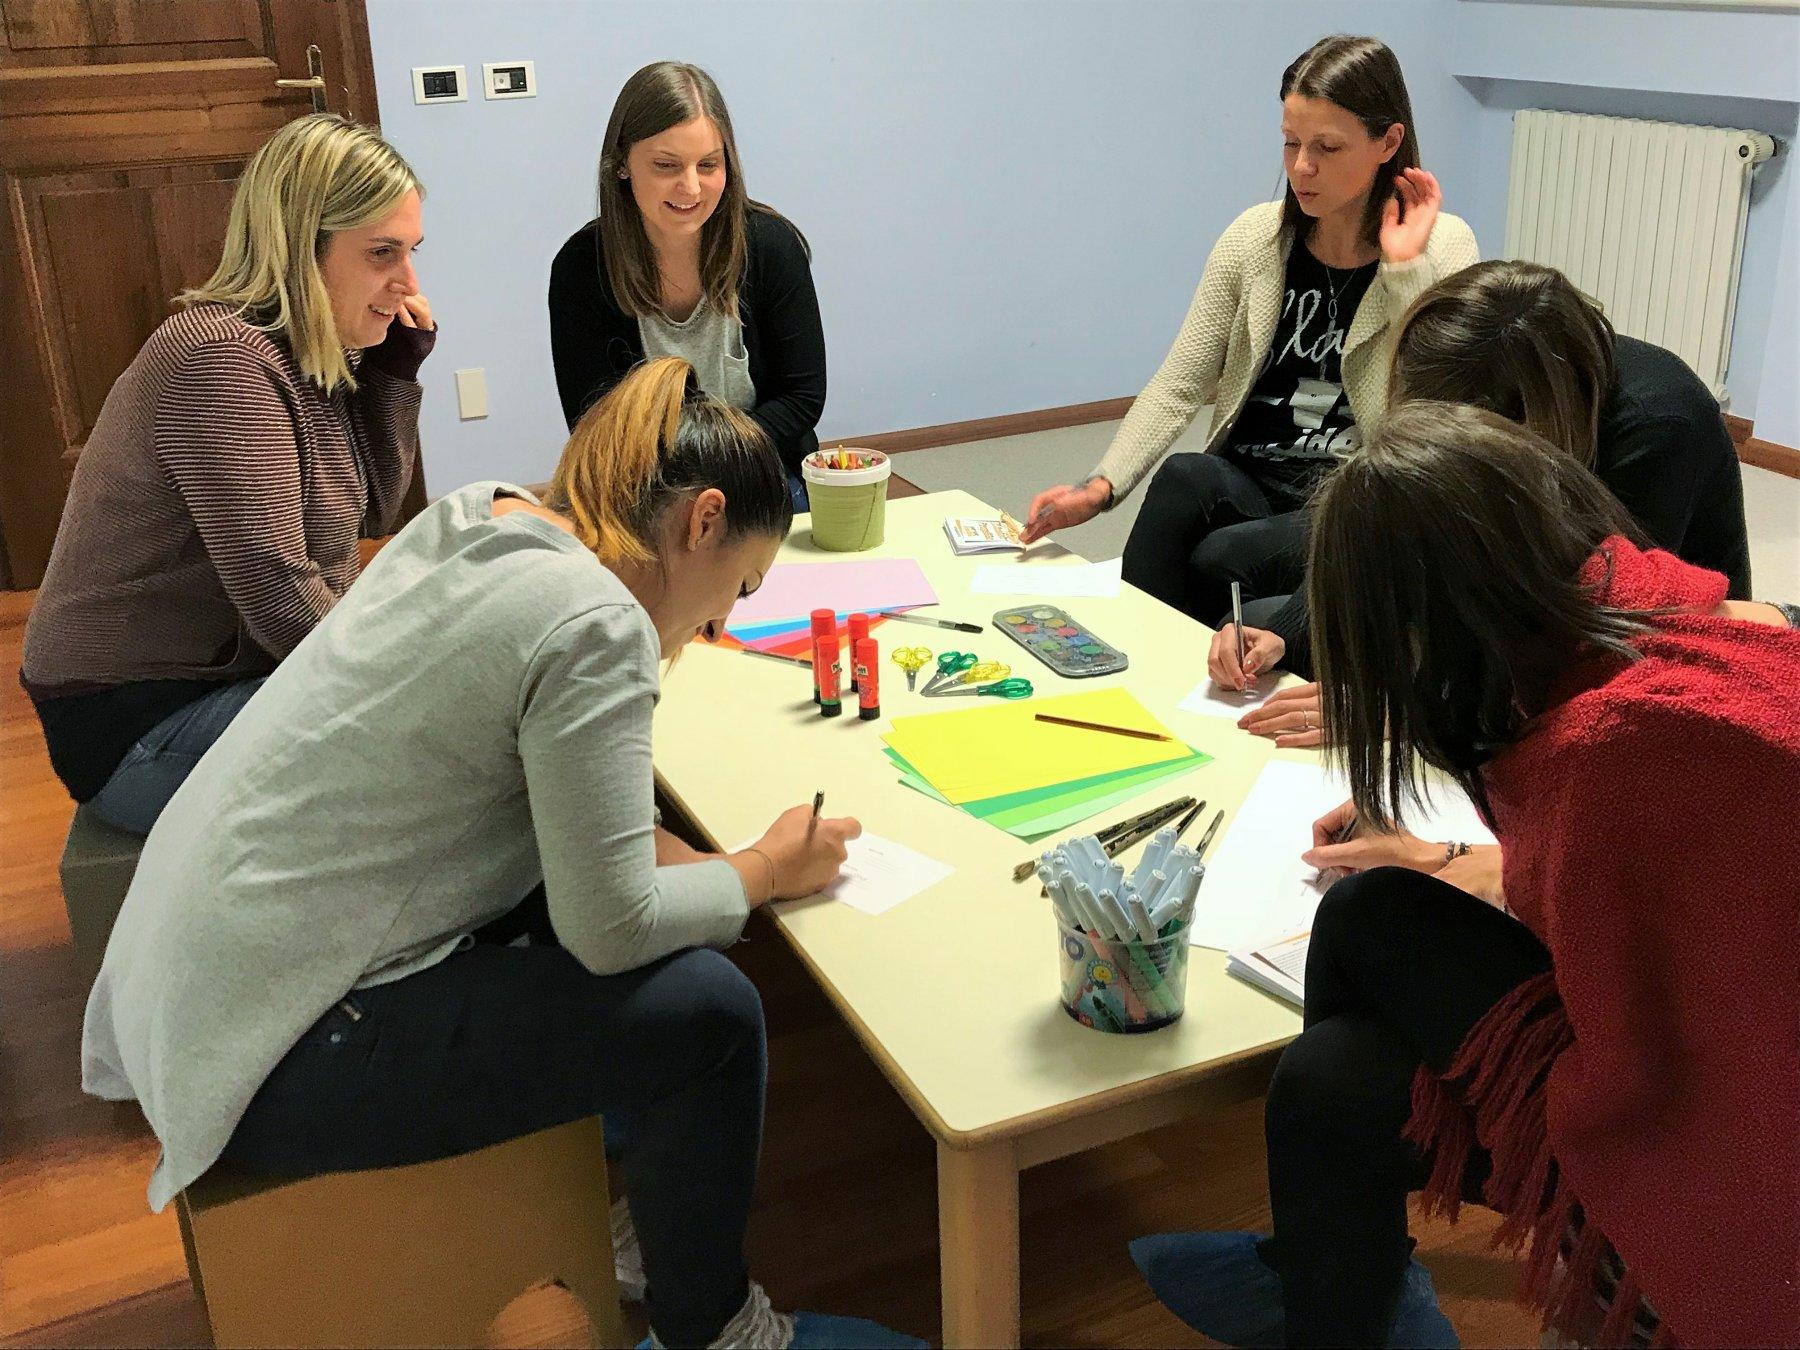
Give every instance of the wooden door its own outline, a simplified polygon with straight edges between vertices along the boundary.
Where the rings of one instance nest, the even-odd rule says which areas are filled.
[[[378,121],[364,0],[0,0],[0,567],[0,587],[33,588],[47,563],[71,473],[111,385],[156,325],[171,312],[170,297],[209,276],[218,261],[234,181],[248,157],[285,121],[313,110],[311,90],[277,87],[277,79],[306,80],[309,45],[320,48],[327,108],[369,123]]]

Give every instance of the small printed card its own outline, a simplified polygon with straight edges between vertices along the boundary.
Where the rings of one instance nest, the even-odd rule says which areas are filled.
[[[991,552],[1022,551],[1025,547],[1020,540],[1020,526],[1005,514],[997,518],[949,517],[944,520],[944,529],[954,551],[958,556]]]

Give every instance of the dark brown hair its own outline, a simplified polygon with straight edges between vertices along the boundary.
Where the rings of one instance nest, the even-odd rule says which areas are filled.
[[[654,558],[654,524],[664,509],[678,499],[715,487],[724,494],[726,535],[767,534],[784,538],[792,522],[793,506],[784,469],[765,432],[747,415],[700,392],[691,365],[678,357],[664,357],[640,364],[583,414],[572,431],[543,502],[546,506],[571,518],[577,538],[606,565]]]
[[[1399,821],[1405,801],[1419,801],[1421,764],[1445,771],[1486,810],[1479,766],[1516,738],[1543,707],[1552,681],[1583,648],[1598,648],[1632,660],[1643,615],[1602,605],[1578,574],[1606,538],[1616,534],[1644,544],[1642,534],[1597,476],[1529,431],[1489,411],[1448,403],[1417,400],[1391,411],[1365,437],[1361,451],[1332,474],[1315,499],[1306,586],[1328,752],[1346,771],[1360,816],[1377,829]]]
[[[1292,95],[1329,101],[1356,117],[1372,139],[1382,138],[1395,123],[1405,128],[1401,144],[1377,174],[1369,192],[1362,221],[1362,239],[1371,246],[1378,244],[1384,203],[1392,196],[1392,180],[1405,169],[1419,167],[1421,160],[1409,96],[1399,62],[1390,48],[1377,38],[1339,34],[1320,39],[1285,69],[1279,86],[1282,101]],[[1289,184],[1285,190],[1282,229],[1295,239],[1307,238],[1312,225]]]
[[[597,191],[597,249],[614,301],[625,314],[639,318],[660,309],[660,286],[656,259],[628,180],[622,177],[633,144],[704,115],[718,128],[725,158],[726,182],[719,203],[700,231],[700,274],[704,299],[717,313],[738,317],[737,292],[747,252],[746,213],[751,209],[781,218],[772,208],[748,197],[728,110],[715,81],[701,68],[691,64],[662,60],[639,69],[623,85],[607,123],[599,164]]]
[[[1523,425],[1587,466],[1594,464],[1601,416],[1616,379],[1614,330],[1598,306],[1557,269],[1526,261],[1492,259],[1443,278],[1419,296],[1402,320],[1390,376],[1389,406],[1411,399],[1432,399],[1480,406]]]

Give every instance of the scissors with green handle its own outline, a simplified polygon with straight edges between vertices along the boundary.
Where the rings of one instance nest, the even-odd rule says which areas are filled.
[[[927,690],[926,694],[933,697],[940,697],[952,692],[959,686],[986,683],[1003,679],[1010,674],[1010,666],[995,661],[982,661],[962,672],[939,680],[934,687]]]
[[[937,674],[930,679],[922,692],[930,693],[951,676],[958,674],[971,668],[977,664],[978,658],[974,653],[948,651],[941,654],[937,660]]]
[[[892,652],[892,661],[906,671],[908,690],[914,690],[917,674],[933,658],[930,650],[921,646],[916,647],[901,647]]]
[[[1022,678],[1010,678],[987,684],[940,690],[939,696],[971,695],[978,696],[992,696],[1010,700],[1025,698],[1033,694],[1033,686],[1029,680]]]

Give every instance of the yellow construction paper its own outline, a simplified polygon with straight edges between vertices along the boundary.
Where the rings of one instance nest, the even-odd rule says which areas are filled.
[[[955,711],[897,718],[884,740],[941,794],[955,804],[1043,788],[1077,779],[1157,764],[1189,756],[1192,751],[1125,689],[1112,687],[1050,698],[1029,698],[1011,702],[980,700],[980,706]],[[1036,721],[1040,713],[1154,732],[1170,737],[1165,741],[1153,741]]]

